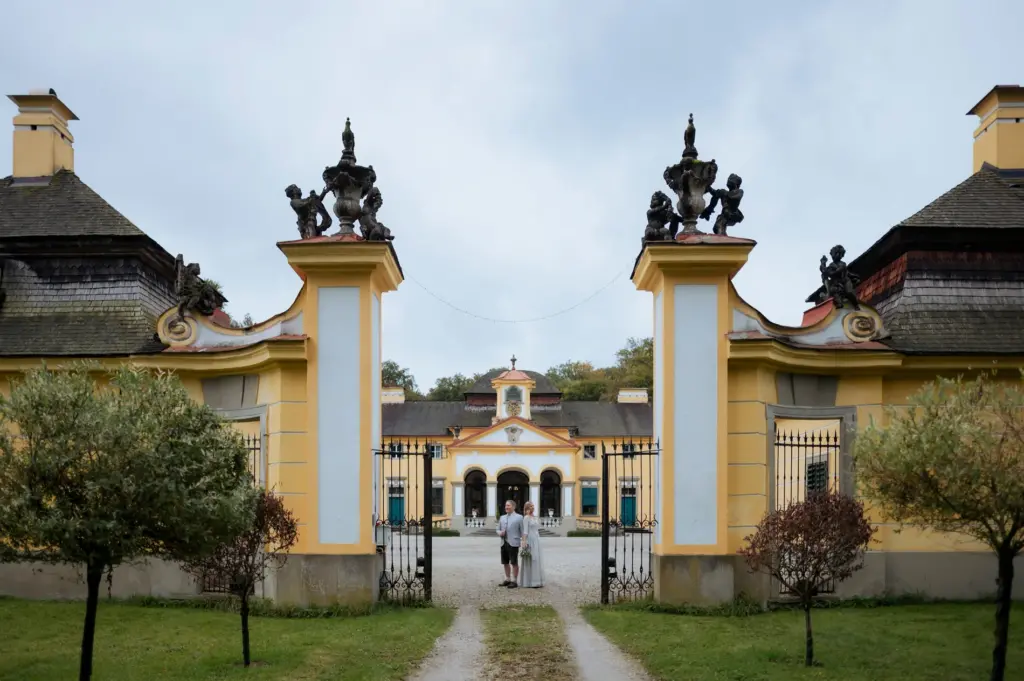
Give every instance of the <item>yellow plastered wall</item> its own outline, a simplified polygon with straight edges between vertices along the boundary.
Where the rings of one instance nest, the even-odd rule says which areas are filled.
[[[774,370],[764,367],[729,367],[728,383],[728,546],[731,553],[742,547],[744,538],[752,533],[768,509],[768,479],[767,456],[770,427],[766,419],[766,406],[777,401],[777,390]]]

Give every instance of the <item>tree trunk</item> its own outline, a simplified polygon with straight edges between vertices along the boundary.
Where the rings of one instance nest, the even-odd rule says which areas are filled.
[[[813,666],[814,661],[813,638],[811,616],[811,608],[809,604],[804,604],[806,640],[805,643],[805,666]]]
[[[248,620],[249,616],[248,594],[241,596],[241,607],[242,639],[244,667],[250,667],[250,644]]]
[[[92,563],[87,566],[87,590],[86,613],[81,648],[79,681],[87,681],[91,680],[94,638],[99,591],[105,565],[101,563]]]
[[[1003,681],[1005,676],[1012,597],[1012,588],[1014,576],[1013,554],[1008,549],[1001,549],[998,553],[998,573],[996,605],[995,645],[993,651],[993,660],[990,681]]]

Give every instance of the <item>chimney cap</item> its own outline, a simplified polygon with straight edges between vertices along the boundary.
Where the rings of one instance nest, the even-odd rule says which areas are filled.
[[[66,121],[80,120],[77,116],[58,96],[54,89],[33,88],[26,94],[6,95],[19,109],[35,107],[49,108]]]
[[[1024,89],[1018,84],[999,84],[994,86],[968,111],[966,115],[977,115],[981,117],[987,114],[987,111],[983,111],[979,108],[993,95],[997,97],[1001,94],[1005,94],[1016,93],[1020,95],[1024,95]]]

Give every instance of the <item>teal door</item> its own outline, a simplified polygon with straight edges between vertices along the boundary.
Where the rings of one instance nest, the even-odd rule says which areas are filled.
[[[388,522],[393,527],[403,527],[405,520],[405,515],[404,511],[405,501],[404,497],[389,497]]]
[[[620,519],[624,527],[629,527],[634,525],[636,521],[636,497],[632,496],[622,496],[620,503]]]

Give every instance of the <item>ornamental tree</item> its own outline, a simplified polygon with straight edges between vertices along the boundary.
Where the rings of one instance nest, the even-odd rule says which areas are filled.
[[[887,519],[903,524],[968,536],[986,544],[997,556],[995,639],[990,680],[1002,681],[1005,674],[1015,558],[1024,548],[1024,381],[998,382],[982,375],[973,381],[942,379],[927,385],[909,399],[909,408],[888,408],[888,427],[882,430],[873,424],[859,436],[854,449],[859,478],[864,490]]]
[[[263,489],[254,489],[248,497],[245,512],[247,527],[232,540],[222,544],[211,554],[186,561],[184,568],[199,579],[215,579],[227,585],[229,592],[240,599],[243,660],[246,667],[250,666],[249,615],[249,599],[254,594],[256,585],[264,579],[269,568],[283,566],[288,552],[298,540],[298,530],[295,517],[279,497]]]
[[[805,614],[805,665],[814,665],[814,655],[811,610],[813,603],[826,585],[843,581],[863,567],[863,557],[875,531],[867,521],[862,503],[852,497],[832,492],[811,493],[805,500],[766,514],[753,535],[746,537],[748,545],[739,551],[752,571],[761,571],[774,577],[798,600]]]
[[[242,506],[248,486],[247,453],[239,433],[222,422],[210,408],[193,402],[176,376],[127,367],[108,374],[108,385],[97,384],[88,365],[79,364],[66,371],[34,370],[12,389],[10,399],[0,398],[0,550],[5,559],[67,564],[85,568],[87,596],[79,679],[90,679],[99,589],[104,572],[136,559],[160,557],[178,560],[204,554],[242,529]]]

